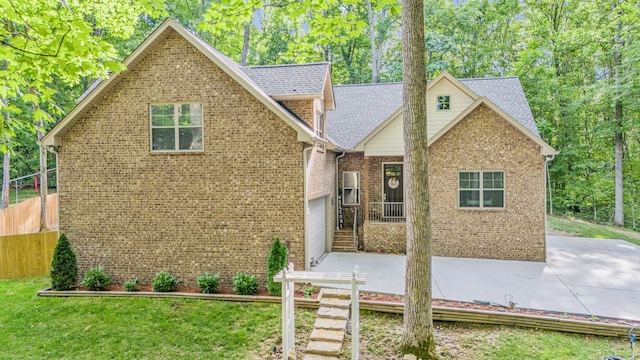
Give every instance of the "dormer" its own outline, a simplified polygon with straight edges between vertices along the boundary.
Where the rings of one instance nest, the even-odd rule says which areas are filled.
[[[293,114],[303,120],[315,134],[318,139],[326,140],[326,128],[325,123],[326,111],[335,109],[335,103],[329,63],[313,63],[311,64],[264,66],[246,67],[242,70],[261,88],[270,96],[281,104]]]

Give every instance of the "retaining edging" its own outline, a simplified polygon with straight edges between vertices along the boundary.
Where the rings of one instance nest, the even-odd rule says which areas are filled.
[[[432,306],[433,321],[458,322],[522,327],[551,330],[562,332],[613,337],[627,337],[629,332],[629,326],[623,325],[584,321],[544,316],[472,309],[467,309],[439,306]],[[281,303],[281,298],[272,296],[254,296],[227,294],[182,293],[176,292],[161,293],[157,292],[93,291],[82,291],[78,290],[66,291],[55,291],[46,289],[37,292],[37,296],[42,297],[135,297],[158,298],[175,298],[246,302]],[[360,309],[388,313],[402,314],[404,310],[404,304],[400,303],[360,300]],[[320,304],[317,299],[303,298],[295,298],[295,306],[318,309]]]

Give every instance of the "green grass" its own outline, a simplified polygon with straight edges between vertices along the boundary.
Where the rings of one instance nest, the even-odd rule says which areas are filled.
[[[563,232],[581,237],[612,239],[621,239],[635,244],[640,246],[640,233],[627,229],[617,227],[595,224],[584,221],[573,219],[569,219],[552,216],[548,216],[548,225],[550,229]]]
[[[0,280],[0,359],[64,358],[69,359],[173,359],[177,358],[198,359],[272,359],[272,348],[280,343],[280,304],[244,303],[182,299],[110,298],[37,298],[36,291],[49,286],[49,278],[32,278],[19,280]],[[598,359],[607,354],[629,355],[628,340],[615,339],[506,327],[485,326],[450,323],[436,323],[436,343],[442,358],[491,359]],[[361,359],[399,359],[398,345],[402,329],[402,316],[363,311],[361,317]],[[299,352],[306,346],[315,317],[315,310],[296,309],[296,347]],[[349,336],[343,347],[343,359],[349,359]]]

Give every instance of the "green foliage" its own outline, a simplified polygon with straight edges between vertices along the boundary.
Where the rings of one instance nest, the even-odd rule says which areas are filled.
[[[237,273],[233,278],[233,291],[240,295],[252,295],[256,293],[258,288],[258,283],[256,277],[252,275],[245,273]]]
[[[78,279],[78,272],[76,256],[66,235],[62,232],[54,249],[50,273],[52,285],[53,289],[58,291],[65,290],[69,290],[76,287]]]
[[[281,284],[273,282],[273,277],[288,265],[288,248],[281,242],[280,238],[276,237],[273,242],[271,248],[267,261],[267,289],[270,294],[276,296],[281,296]]]
[[[132,292],[138,291],[139,278],[134,278],[127,281],[123,284],[125,291]]]
[[[211,294],[217,292],[219,287],[219,275],[215,274],[213,275],[205,272],[204,274],[197,279],[197,284],[200,289],[202,293]]]
[[[155,277],[153,281],[153,292],[172,292],[177,290],[178,285],[178,281],[176,277],[161,270]]]
[[[92,291],[101,291],[106,289],[111,283],[111,278],[109,277],[101,266],[97,266],[86,271],[85,276],[81,284],[86,287]]]

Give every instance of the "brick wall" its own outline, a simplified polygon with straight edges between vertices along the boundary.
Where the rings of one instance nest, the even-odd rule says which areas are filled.
[[[310,129],[314,129],[314,100],[286,100],[281,102],[297,115],[308,125]]]
[[[402,254],[406,253],[406,223],[382,223],[365,221],[363,229],[364,235],[364,251]]]
[[[64,135],[60,155],[59,185],[61,229],[67,234],[77,253],[80,271],[101,264],[117,283],[137,276],[145,284],[149,284],[156,273],[163,270],[175,274],[183,283],[193,285],[197,277],[206,271],[220,274],[222,286],[229,286],[234,273],[244,271],[255,274],[264,287],[268,252],[274,236],[279,236],[290,245],[290,256],[296,268],[304,268],[303,229],[302,145],[296,141],[296,132],[176,33],[172,32],[138,63],[120,76],[121,80]],[[192,154],[154,154],[150,152],[149,103],[201,102],[204,110],[204,152]]]
[[[540,152],[540,147],[483,104],[429,147],[430,195],[431,193],[433,252],[440,256],[490,258],[536,261],[545,261],[545,209],[544,160]],[[458,172],[471,170],[503,170],[505,174],[505,209],[458,209]]]

